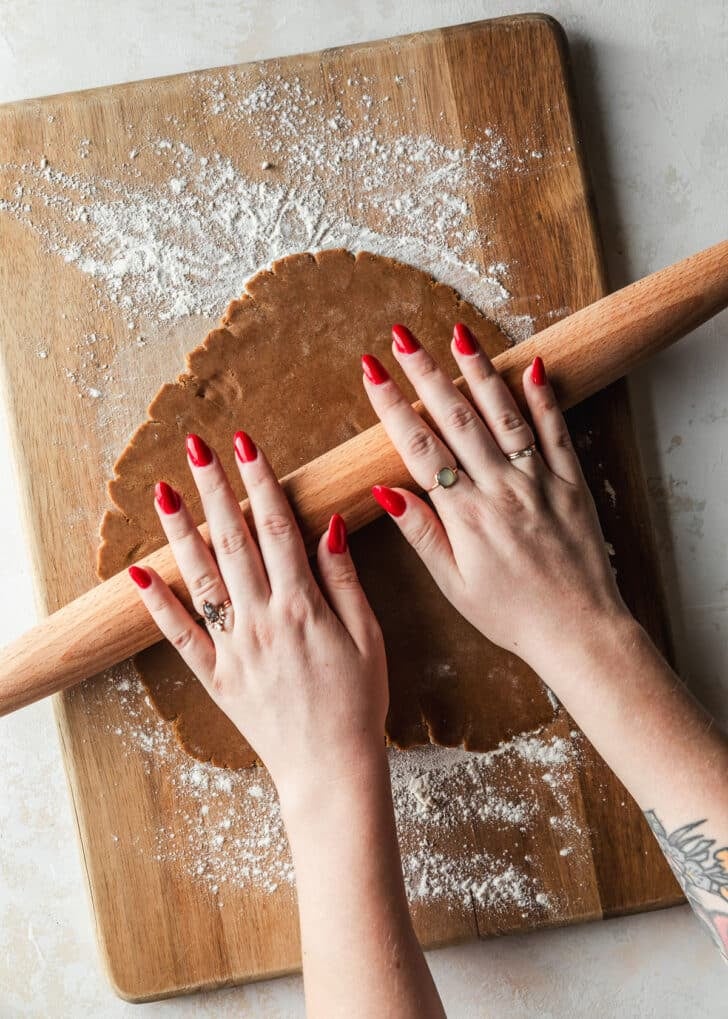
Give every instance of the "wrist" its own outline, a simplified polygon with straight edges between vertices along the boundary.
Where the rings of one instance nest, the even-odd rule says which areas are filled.
[[[596,687],[605,682],[614,683],[627,674],[622,665],[634,664],[636,655],[647,652],[653,655],[657,653],[651,640],[642,626],[623,605],[594,614],[580,621],[578,628],[573,633],[563,630],[551,638],[546,637],[529,657],[527,662],[556,695],[566,703],[570,691],[576,683],[581,688]]]
[[[282,816],[290,835],[299,824],[310,825],[313,818],[343,811],[348,814],[360,807],[364,807],[374,798],[381,801],[382,794],[390,795],[389,772],[384,741],[378,739],[376,743],[351,744],[334,754],[322,754],[305,767],[276,781]]]

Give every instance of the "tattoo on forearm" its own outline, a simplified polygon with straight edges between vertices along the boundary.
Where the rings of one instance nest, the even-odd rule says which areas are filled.
[[[708,838],[699,830],[706,822],[706,818],[682,826],[669,835],[653,810],[645,811],[646,819],[692,908],[708,929],[724,958],[728,963],[728,845],[714,850],[716,840]]]

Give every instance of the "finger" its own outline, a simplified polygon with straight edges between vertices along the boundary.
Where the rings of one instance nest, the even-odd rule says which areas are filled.
[[[198,530],[179,494],[165,482],[159,482],[155,490],[155,507],[163,529],[195,608],[200,615],[204,615],[204,603],[208,602],[218,606],[228,600],[228,591],[222,579],[213,555]]]
[[[153,570],[133,565],[128,571],[138,590],[139,595],[162,634],[176,649],[185,663],[206,687],[211,682],[215,665],[215,649],[209,634],[197,624],[167,585]]]
[[[506,457],[533,444],[535,435],[519,409],[510,391],[473,335],[462,323],[458,323],[453,335],[452,352],[468,384],[472,398],[500,449]],[[542,466],[537,456],[526,456],[512,462],[512,466],[530,474],[536,473]],[[474,353],[462,353],[463,349],[474,349]]]
[[[377,629],[376,621],[360,582],[349,551],[345,522],[339,514],[333,514],[327,530],[321,537],[317,551],[317,557],[322,587],[331,607],[351,636],[358,648],[363,652],[370,649],[372,635]]]
[[[389,488],[385,486],[373,486],[372,495],[379,504],[394,520],[408,542],[419,556],[437,584],[444,591],[452,590],[454,578],[459,577],[459,571],[447,533],[439,517],[426,502],[407,490]]]
[[[542,456],[552,472],[568,482],[576,484],[583,480],[581,466],[573,446],[566,422],[557,402],[541,358],[537,356],[532,365],[525,370],[523,376],[523,389],[539,438]]]
[[[444,467],[456,465],[456,457],[415,410],[378,360],[367,353],[362,359],[364,386],[373,408],[380,419],[389,437],[416,483],[427,492],[435,483],[435,474]],[[448,502],[452,501],[453,495],[473,485],[466,474],[461,474],[452,493],[447,492]],[[432,494],[433,498],[439,505],[441,493],[437,488]]]
[[[249,499],[263,562],[272,593],[314,583],[301,533],[290,505],[266,457],[246,433],[239,430],[235,436],[235,447],[238,465]]]
[[[259,550],[252,536],[225,472],[217,456],[199,436],[190,434],[187,438],[187,452],[191,471],[202,502],[218,569],[233,604],[241,607],[255,599],[268,598],[269,590]]]
[[[392,327],[394,355],[437,426],[440,433],[470,477],[477,480],[496,466],[502,466],[503,455],[477,411],[407,328],[397,324]]]

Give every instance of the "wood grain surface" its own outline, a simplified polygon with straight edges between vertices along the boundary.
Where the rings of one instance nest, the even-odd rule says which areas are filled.
[[[600,297],[607,289],[571,96],[565,39],[557,25],[546,17],[525,15],[257,65],[249,73],[295,74],[326,103],[331,74],[367,76],[374,96],[382,80],[413,71],[418,103],[399,111],[412,133],[456,134],[460,145],[476,142],[479,124],[492,123],[513,143],[563,155],[529,174],[504,174],[486,198],[477,192],[467,196],[484,241],[481,264],[497,259],[511,266],[512,311],[532,314],[536,329]],[[127,741],[129,700],[115,675],[101,675],[56,699],[57,717],[102,953],[118,994],[140,1001],[289,972],[300,965],[294,892],[284,883],[275,891],[230,885],[220,897],[160,848],[160,831],[168,834],[190,803],[188,791],[169,780],[168,764]],[[79,335],[103,337],[102,356],[111,363],[129,340],[123,309],[101,304],[89,278],[45,251],[38,233],[0,208],[0,324],[4,372],[41,609],[52,612],[93,585],[98,522],[106,505],[104,485],[113,457],[141,419],[159,384],[181,368],[184,351],[197,344],[213,321],[195,318],[156,328],[155,345],[140,348],[128,376],[116,382],[116,414],[103,419],[101,404],[73,388],[85,355],[76,342]],[[584,837],[586,850],[563,857],[548,822],[519,836],[470,820],[442,836],[444,854],[467,837],[475,848],[494,856],[509,853],[538,876],[552,906],[490,910],[477,902],[420,901],[412,907],[418,934],[426,946],[655,908],[680,901],[680,895],[638,809],[584,740],[564,792]],[[197,116],[196,76],[185,75],[6,106],[0,110],[0,182],[10,187],[14,167],[41,159],[111,178],[128,157],[128,125],[162,137],[180,123],[199,150],[222,153],[251,173],[260,165],[259,152],[236,144],[223,127]],[[635,451],[625,387],[618,383],[571,412],[570,420],[605,527],[622,591],[635,613],[669,654],[669,638],[639,462]],[[524,768],[503,777],[500,792],[515,791],[532,781]],[[551,733],[569,739],[574,723],[560,711]],[[154,724],[141,699],[133,705],[141,726]],[[552,791],[544,783],[535,791],[547,810]],[[32,212],[40,225],[52,212],[39,207]],[[78,138],[94,140],[85,155],[78,152]]]

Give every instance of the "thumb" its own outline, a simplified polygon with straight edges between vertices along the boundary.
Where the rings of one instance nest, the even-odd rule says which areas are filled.
[[[346,526],[340,514],[333,514],[327,530],[322,536],[318,546],[317,557],[322,587],[330,605],[350,634],[361,651],[371,646],[371,635],[377,628],[376,620],[359,580],[356,569],[349,551]]]
[[[405,538],[419,556],[437,584],[445,593],[451,586],[448,582],[458,570],[449,538],[441,520],[430,506],[423,500],[406,489],[392,489],[385,486],[375,485],[372,490],[373,497],[394,520]]]

